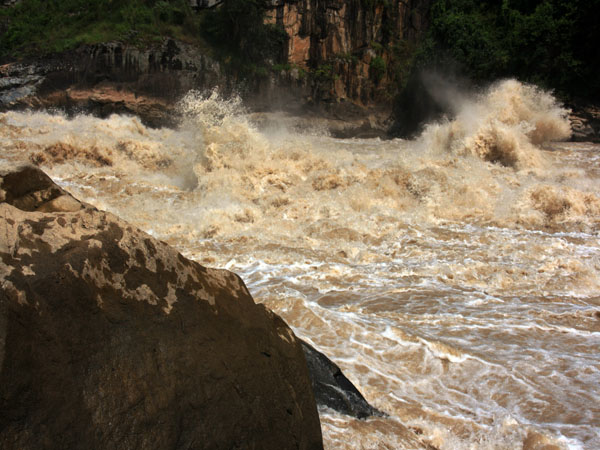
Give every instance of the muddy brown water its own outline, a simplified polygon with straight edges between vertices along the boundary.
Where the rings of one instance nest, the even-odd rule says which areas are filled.
[[[600,145],[553,142],[569,136],[566,114],[549,95],[509,79],[476,98],[460,101],[454,121],[429,125],[418,141],[331,139],[317,125],[297,131],[293,119],[276,117],[259,131],[237,101],[191,93],[181,104],[188,118],[177,130],[145,128],[136,118],[120,116],[99,119],[83,115],[70,120],[58,114],[11,112],[0,115],[2,159],[34,161],[78,198],[119,215],[205,265],[224,267],[241,274],[255,298],[281,315],[299,335],[333,358],[371,403],[391,416],[359,421],[325,410],[320,411],[326,447],[331,449],[426,448],[427,444],[441,449],[600,448]]]

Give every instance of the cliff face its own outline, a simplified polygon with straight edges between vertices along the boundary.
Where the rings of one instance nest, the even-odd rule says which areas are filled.
[[[394,93],[397,84],[402,82],[402,65],[410,55],[410,49],[425,29],[427,13],[431,0],[415,0],[387,2],[376,0],[276,0],[269,20],[283,27],[289,36],[287,55],[292,78],[301,78],[304,71],[311,73],[313,96],[317,99],[328,101],[348,100],[366,106],[389,99]]]
[[[117,113],[128,113],[140,116],[147,124],[155,126],[166,124],[170,125],[174,117],[173,103],[191,89],[210,89],[216,86],[224,86],[229,82],[222,72],[219,64],[200,49],[188,44],[170,39],[164,39],[161,43],[144,49],[118,42],[89,45],[49,58],[0,66],[0,109],[31,107],[37,108],[58,107],[67,111],[89,111],[101,116]]]
[[[208,90],[218,86],[221,90],[242,92],[251,107],[257,110],[285,109],[303,111],[306,106],[317,106],[316,110],[344,120],[365,121],[366,109],[382,111],[374,128],[382,130],[394,96],[405,82],[410,61],[418,39],[425,29],[430,0],[409,0],[398,2],[375,0],[273,0],[267,21],[284,27],[289,37],[280,71],[263,82],[238,85],[239,80],[229,73],[203,48],[167,38],[149,48],[142,49],[118,41],[84,46],[46,59],[0,66],[0,109],[26,107],[56,107],[69,111],[87,111],[103,116],[116,112],[137,114],[147,124],[154,126],[175,124],[174,103],[190,89]],[[369,117],[368,124],[358,123],[361,127],[373,128],[373,119]]]

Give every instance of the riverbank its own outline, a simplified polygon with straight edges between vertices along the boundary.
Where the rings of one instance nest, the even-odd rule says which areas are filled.
[[[313,98],[305,83],[288,76],[280,77],[274,75],[250,89],[225,74],[218,62],[194,46],[166,38],[160,44],[143,50],[120,43],[111,43],[86,46],[49,58],[32,59],[0,66],[0,111],[17,110],[61,111],[70,116],[82,113],[104,118],[114,114],[127,114],[136,116],[146,125],[154,128],[178,126],[182,118],[179,102],[189,90],[197,90],[207,97],[214,92],[220,92],[222,97],[241,96],[245,108],[254,114],[254,121],[260,127],[272,127],[276,121],[292,122],[298,130],[318,128],[338,138],[387,138],[394,137],[397,117],[390,104],[364,106],[345,99],[326,101]],[[600,142],[600,107],[580,100],[567,103],[572,131],[571,141]]]
[[[281,78],[273,76],[250,88],[227,75],[219,63],[195,46],[166,38],[158,45],[143,50],[117,42],[82,47],[50,58],[32,59],[0,66],[0,111],[13,110],[58,110],[72,116],[78,113],[91,114],[102,118],[114,114],[128,114],[136,116],[146,125],[153,127],[175,127],[182,120],[178,102],[189,90],[196,90],[208,96],[214,91],[224,96],[242,96],[246,109],[257,113],[257,120],[264,123],[271,113],[281,113],[300,118],[300,127],[311,127],[319,118],[335,137],[385,137],[389,128],[391,112],[389,105],[365,107],[347,100],[320,101],[311,97],[309,88],[301,82],[287,76]]]

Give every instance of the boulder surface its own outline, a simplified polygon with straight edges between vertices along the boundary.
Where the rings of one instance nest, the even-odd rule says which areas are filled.
[[[206,268],[181,256],[177,251],[112,215],[76,201],[36,167],[0,167],[0,449],[84,448],[89,449],[186,449],[209,448],[303,449],[322,448],[320,423],[301,343],[283,320],[263,306],[255,304],[242,280],[232,272]]]
[[[360,392],[344,374],[339,367],[324,354],[316,349],[305,341],[301,341],[307,361],[315,398],[319,406],[330,408],[340,413],[363,419],[373,416],[385,417],[386,414],[371,406]]]

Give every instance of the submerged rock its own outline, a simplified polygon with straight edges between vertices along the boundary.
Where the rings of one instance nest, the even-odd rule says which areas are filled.
[[[385,416],[385,414],[370,405],[358,390],[346,377],[338,366],[322,353],[317,350],[305,341],[301,341],[309,369],[314,394],[318,405],[330,408],[341,413],[362,419],[372,416]]]
[[[569,116],[572,132],[571,140],[577,142],[600,142],[600,108],[587,104],[582,105],[582,104],[575,103],[568,106],[572,108],[571,114]]]
[[[244,448],[278,449],[289,448],[322,448],[320,424],[301,343],[282,319],[261,305],[255,304],[241,279],[231,272],[206,268],[181,256],[172,248],[113,216],[75,200],[35,167],[0,168],[0,445],[1,449],[87,448],[91,449]]]

